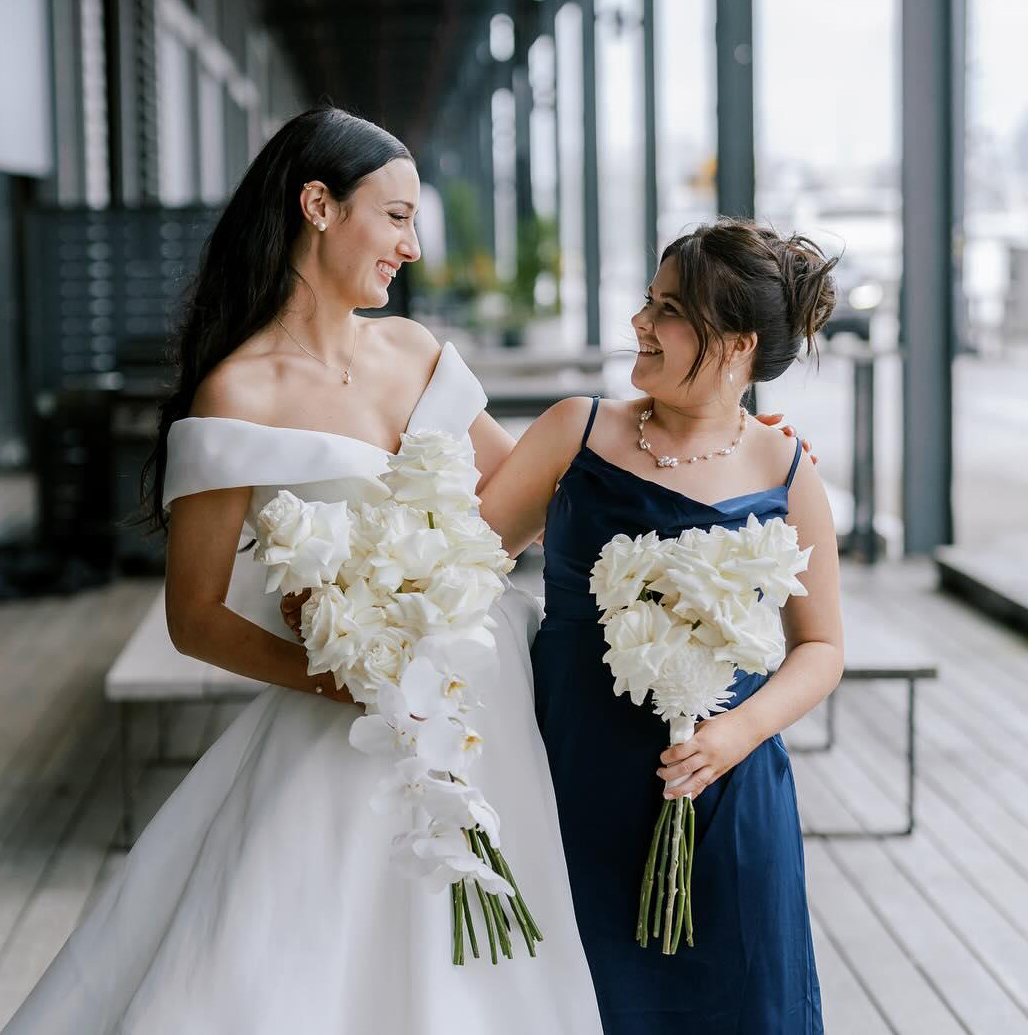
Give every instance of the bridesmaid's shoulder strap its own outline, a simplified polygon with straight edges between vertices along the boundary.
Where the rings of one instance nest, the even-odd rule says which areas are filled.
[[[797,444],[795,454],[785,482],[785,487],[790,488],[792,482],[795,474],[803,451],[802,442],[800,438],[796,439]]]
[[[600,396],[594,396],[592,402],[591,411],[584,431],[581,443],[581,448],[586,448],[587,442],[593,426],[597,412],[600,400]]]

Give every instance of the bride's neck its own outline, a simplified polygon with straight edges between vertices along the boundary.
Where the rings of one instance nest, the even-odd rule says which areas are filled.
[[[312,353],[328,364],[344,368],[349,364],[354,356],[354,348],[361,318],[355,314],[355,307],[346,301],[316,290],[315,295],[306,284],[297,287],[291,299],[277,315],[288,332],[296,338]]]

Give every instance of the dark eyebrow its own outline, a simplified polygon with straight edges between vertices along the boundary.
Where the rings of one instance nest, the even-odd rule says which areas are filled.
[[[415,211],[415,207],[412,203],[402,199],[397,199],[395,200],[391,200],[384,203],[386,205],[400,204],[405,206],[411,211]]]

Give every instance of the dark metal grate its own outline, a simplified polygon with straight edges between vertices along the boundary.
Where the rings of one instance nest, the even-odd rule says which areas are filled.
[[[170,335],[171,319],[197,266],[199,254],[219,211],[201,207],[178,209],[149,208],[118,210],[54,209],[34,210],[28,216],[27,295],[30,392],[82,383],[82,379],[119,370],[124,362],[139,367],[148,357],[140,356],[140,343],[149,342],[154,366],[160,365],[160,343]]]

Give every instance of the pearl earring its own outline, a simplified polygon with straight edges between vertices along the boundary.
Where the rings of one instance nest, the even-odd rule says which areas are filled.
[[[314,225],[315,225],[318,230],[322,232],[326,230],[327,227],[325,222],[321,221],[315,221]]]
[[[734,380],[732,371],[732,367],[728,367],[728,380],[730,384],[733,384],[733,380]]]

